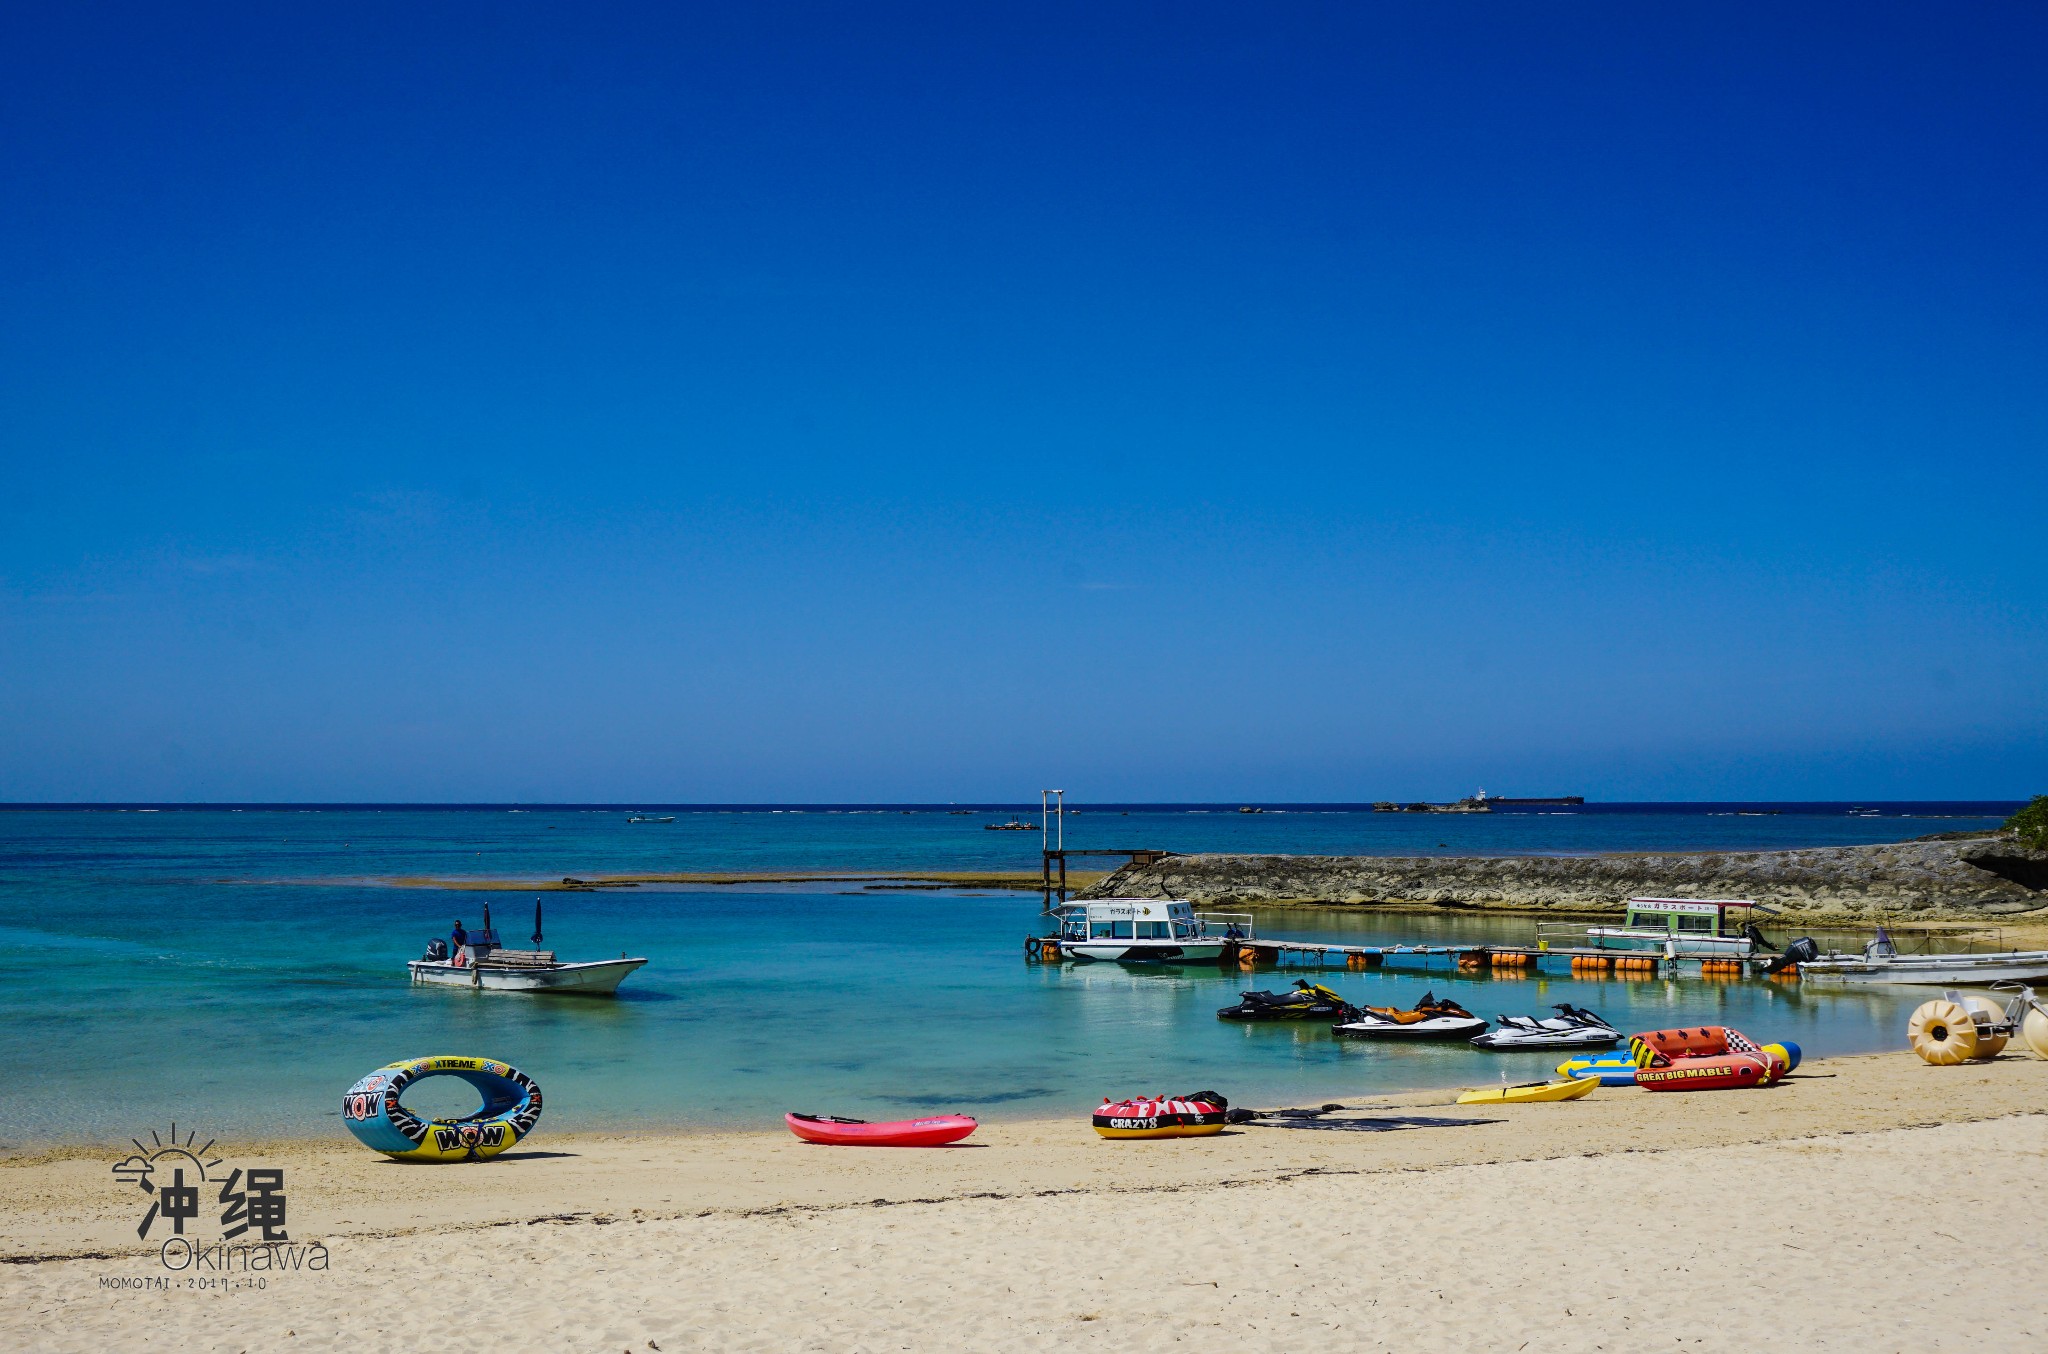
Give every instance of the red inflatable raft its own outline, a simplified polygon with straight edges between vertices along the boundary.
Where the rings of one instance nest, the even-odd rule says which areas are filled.
[[[795,1135],[807,1142],[834,1145],[889,1147],[924,1147],[948,1144],[966,1137],[978,1127],[977,1120],[967,1116],[949,1115],[906,1121],[875,1123],[854,1119],[792,1113],[785,1114],[786,1123]]]
[[[1114,1102],[1107,1100],[1092,1114],[1094,1131],[1108,1139],[1143,1139],[1216,1135],[1224,1130],[1229,1101],[1214,1091],[1201,1091],[1177,1098],[1161,1097],[1137,1098]]]
[[[1631,1037],[1630,1050],[1638,1065],[1636,1084],[1652,1091],[1682,1091],[1741,1088],[1771,1083],[1786,1074],[1788,1063],[1735,1030],[1722,1026],[1644,1032]]]

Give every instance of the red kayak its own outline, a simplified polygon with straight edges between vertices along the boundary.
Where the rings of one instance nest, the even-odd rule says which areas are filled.
[[[909,1121],[874,1123],[855,1119],[787,1113],[784,1118],[792,1132],[804,1141],[830,1145],[896,1147],[938,1146],[955,1142],[971,1134],[979,1125],[974,1118],[956,1115],[940,1116]]]

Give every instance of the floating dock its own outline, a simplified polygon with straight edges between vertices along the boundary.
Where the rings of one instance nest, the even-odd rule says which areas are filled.
[[[1470,974],[1497,973],[1506,976],[1529,976],[1641,979],[1681,977],[1737,979],[1760,975],[1775,956],[1734,957],[1668,957],[1656,951],[1591,948],[1506,945],[1362,945],[1256,938],[1228,946],[1219,962],[1222,966],[1249,969],[1267,967],[1374,969],[1389,967]]]
[[[1796,981],[1797,967],[1765,975],[1776,956],[1759,954],[1743,957],[1673,957],[1656,950],[1569,946],[1493,944],[1475,945],[1358,945],[1250,937],[1227,944],[1217,963],[1224,968],[1282,968],[1371,970],[1388,967],[1478,975],[1643,979],[1673,978],[1740,979],[1757,975]],[[1068,857],[1122,857],[1128,864],[1152,865],[1176,853],[1158,848],[1077,849],[1064,847],[1064,790],[1041,791],[1042,885],[1048,911],[1067,896]],[[1039,944],[1027,940],[1026,955],[1034,962],[1058,960],[1057,943]],[[1573,804],[1584,802],[1574,795],[1555,799],[1483,800],[1474,803]]]

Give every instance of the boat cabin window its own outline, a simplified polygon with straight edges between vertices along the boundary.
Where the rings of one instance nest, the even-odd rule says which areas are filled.
[[[1675,918],[1678,930],[1682,932],[1711,933],[1714,928],[1714,920],[1711,916],[1681,915]]]
[[[1168,922],[1158,921],[1139,923],[1137,938],[1146,939],[1172,939],[1172,928]]]

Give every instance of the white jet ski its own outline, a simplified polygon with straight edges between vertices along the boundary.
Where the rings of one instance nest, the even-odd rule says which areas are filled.
[[[1496,1030],[1471,1040],[1473,1047],[1496,1051],[1529,1051],[1563,1049],[1599,1049],[1612,1047],[1621,1041],[1620,1033],[1595,1013],[1565,1003],[1554,1006],[1557,1016],[1538,1020],[1524,1016],[1500,1015]]]
[[[1431,993],[1426,995],[1410,1010],[1387,1007],[1363,1007],[1355,1018],[1332,1026],[1333,1033],[1342,1037],[1402,1040],[1466,1039],[1487,1029],[1487,1022],[1475,1016],[1454,1002],[1437,1000]]]

